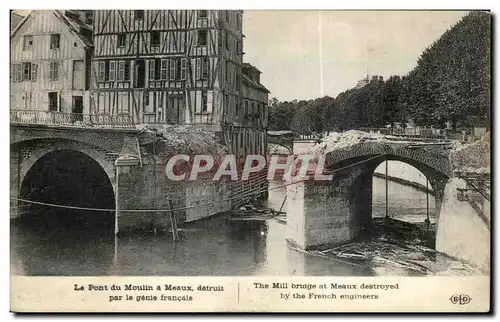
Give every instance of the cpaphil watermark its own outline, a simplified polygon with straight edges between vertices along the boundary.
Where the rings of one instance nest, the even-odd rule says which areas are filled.
[[[227,155],[223,157],[214,157],[210,155],[175,155],[168,160],[165,168],[167,178],[173,181],[194,181],[200,179],[208,179],[216,181],[222,180],[241,181],[247,181],[257,176],[262,177],[266,177],[268,181],[275,180],[284,180],[288,181],[296,178],[300,178],[304,180],[327,181],[331,181],[334,176],[325,170],[325,156],[299,155],[280,156],[276,155],[267,156],[261,155],[248,155],[244,157],[238,157],[234,155]]]

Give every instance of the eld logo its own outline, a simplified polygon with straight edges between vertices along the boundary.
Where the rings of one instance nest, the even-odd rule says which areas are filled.
[[[450,301],[454,304],[465,305],[470,303],[471,299],[471,297],[465,294],[455,294],[450,297]]]

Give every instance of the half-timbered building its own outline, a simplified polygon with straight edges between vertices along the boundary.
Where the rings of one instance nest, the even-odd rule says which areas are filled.
[[[34,10],[15,27],[11,34],[11,64],[10,105],[12,109],[54,111],[69,113],[85,113],[84,108],[88,108],[90,80],[89,73],[91,60],[92,46],[91,28],[80,20],[78,13],[70,11],[52,10]]]
[[[92,69],[93,107],[96,113],[132,115],[137,123],[175,124],[203,124],[220,129],[221,123],[231,120],[239,103],[242,59],[242,11],[202,10],[97,10],[94,14],[94,43],[95,49]]]

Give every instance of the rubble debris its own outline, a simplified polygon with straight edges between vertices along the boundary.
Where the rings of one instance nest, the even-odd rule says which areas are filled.
[[[374,218],[374,234],[370,239],[344,244],[333,248],[310,251],[301,250],[296,247],[291,249],[303,252],[307,254],[341,262],[356,266],[366,266],[376,269],[380,267],[390,267],[410,271],[414,274],[426,275],[430,274],[437,275],[467,275],[480,269],[461,261],[449,258],[442,254],[437,253],[434,249],[428,247],[429,241],[425,239],[426,231],[417,225],[389,218]]]
[[[481,174],[491,173],[491,153],[490,132],[487,132],[482,139],[473,143],[464,144],[459,142],[454,142],[450,155],[450,160],[455,171],[459,171],[473,173],[483,173]]]
[[[334,132],[328,136],[321,140],[321,142],[310,148],[309,153],[315,155],[323,155],[335,150],[352,146],[363,142],[376,141],[382,143],[393,143],[410,144],[418,142],[419,145],[426,144],[436,145],[436,140],[430,140],[426,138],[404,138],[393,135],[387,135],[378,133],[355,130],[350,130],[342,133]],[[445,143],[445,140],[441,141]]]
[[[254,220],[263,221],[275,218],[286,213],[284,212],[277,211],[271,208],[265,207],[257,207],[252,204],[248,204],[239,207],[239,209],[232,212],[229,220],[234,221],[250,220]]]
[[[195,155],[199,154],[217,156],[223,158],[228,152],[227,147],[223,145],[215,135],[215,134],[193,126],[155,125],[146,125],[142,124],[135,127],[140,131],[138,135],[143,155],[148,155],[148,150],[145,146],[155,143],[155,154],[168,157],[179,154],[191,155]]]

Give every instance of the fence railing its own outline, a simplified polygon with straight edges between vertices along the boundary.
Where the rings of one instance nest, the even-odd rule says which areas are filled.
[[[360,131],[376,133],[387,135],[401,136],[408,137],[418,138],[441,139],[450,139],[464,141],[468,141],[473,139],[470,133],[465,132],[454,132],[450,130],[442,129],[434,129],[412,128],[359,128]]]
[[[132,117],[128,115],[87,114],[75,113],[67,113],[51,111],[25,110],[10,110],[10,124],[29,124],[52,125],[56,125],[82,127],[96,127],[119,128],[133,128],[135,125]]]

